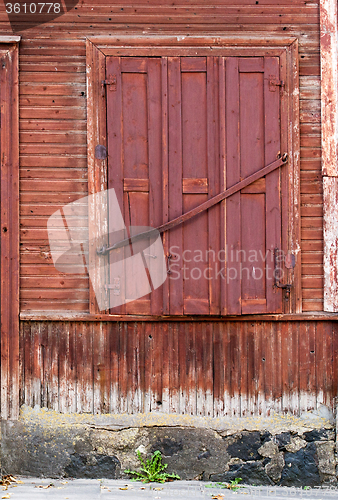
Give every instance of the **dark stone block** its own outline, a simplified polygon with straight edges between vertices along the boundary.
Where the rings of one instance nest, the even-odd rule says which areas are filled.
[[[282,472],[280,484],[282,486],[308,486],[313,487],[321,484],[321,480],[318,468],[318,459],[315,444],[310,442],[306,447],[301,449],[295,453],[285,453],[284,457],[285,461],[285,466]]]
[[[304,433],[304,439],[309,442],[324,440],[326,440],[330,439],[329,432],[327,429],[315,429],[311,431],[309,431]]]
[[[261,434],[261,445],[265,444],[268,441],[270,441],[272,436],[270,432],[265,432]]]
[[[279,451],[286,451],[285,446],[291,442],[291,433],[289,432],[284,432],[274,436],[274,440],[278,446],[279,447]]]
[[[117,471],[120,467],[120,462],[115,456],[99,455],[82,455],[75,453],[70,456],[71,462],[65,469],[65,475],[74,478],[92,478],[96,479],[103,478],[115,479],[117,476]]]
[[[151,448],[151,453],[154,453],[157,449],[161,452],[163,456],[172,456],[177,453],[183,450],[183,447],[182,440],[176,441],[178,440],[167,438],[162,438],[157,441]]]
[[[272,485],[274,484],[265,471],[264,467],[262,463],[258,461],[259,462],[247,462],[243,464],[232,464],[229,471],[222,474],[214,474],[210,476],[210,481],[216,481],[229,482],[237,478],[241,478],[242,480],[240,484],[255,485]]]
[[[260,433],[257,431],[248,432],[250,431],[242,432],[242,436],[238,438],[226,448],[231,457],[235,458],[239,458],[245,461],[250,461],[255,460],[261,458],[257,450],[261,447],[262,443]]]
[[[198,460],[209,458],[211,455],[210,450],[209,452],[208,450],[198,455]]]

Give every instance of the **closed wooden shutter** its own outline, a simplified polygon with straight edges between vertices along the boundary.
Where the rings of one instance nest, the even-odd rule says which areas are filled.
[[[108,188],[114,188],[127,226],[158,226],[188,211],[273,162],[281,150],[279,59],[275,57],[224,58],[219,57],[107,57],[106,78],[115,84],[107,86],[108,167]],[[280,172],[276,170],[217,205],[162,235],[168,264],[168,278],[162,286],[137,300],[112,309],[113,313],[139,314],[204,315],[280,312],[282,305],[282,291],[274,287],[274,251],[282,248],[281,235],[282,212],[281,203]],[[121,292],[128,299],[137,283],[121,281]]]

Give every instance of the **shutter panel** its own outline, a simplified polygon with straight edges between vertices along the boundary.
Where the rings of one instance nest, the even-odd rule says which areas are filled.
[[[107,92],[108,164],[108,187],[115,189],[126,226],[158,226],[183,214],[273,162],[280,151],[281,144],[279,87],[272,89],[268,81],[279,81],[279,59],[271,57],[230,58],[216,57],[108,57],[106,78],[116,81],[116,89]],[[212,315],[282,312],[282,291],[273,287],[274,248],[281,249],[281,215],[280,172],[276,170],[206,211],[163,234],[163,244],[168,258],[169,278],[162,286],[138,299],[113,309],[111,313],[130,314]],[[127,300],[141,284],[135,279],[121,279],[119,292]],[[110,253],[111,262],[126,255],[126,247]],[[114,231],[114,221],[111,213],[109,225],[110,232]],[[115,288],[109,292],[114,301]]]
[[[274,248],[281,248],[280,172],[276,170],[237,193],[228,199],[226,205],[226,239],[228,259],[227,266],[227,288],[225,310],[227,314],[281,312],[282,300],[282,291],[274,288]],[[269,79],[279,80],[278,58],[229,58],[226,62],[226,98],[227,152],[226,184],[228,188],[275,160],[280,150],[280,98],[279,89],[272,91],[269,86]]]
[[[108,187],[115,189],[128,234],[116,236],[118,240],[129,236],[129,226],[147,226],[156,227],[163,222],[162,205],[162,132],[161,127],[162,119],[161,96],[161,58],[109,57],[107,61],[107,79],[116,78],[116,89],[111,91],[108,86],[107,93],[107,101],[108,155]],[[163,309],[162,288],[147,292],[151,286],[145,275],[140,279],[121,272],[120,281],[115,289],[110,290],[110,299],[112,304],[116,293],[119,301],[123,298],[127,303],[112,309],[113,314],[162,314]],[[110,263],[127,255],[130,247],[124,247],[109,253]],[[109,212],[109,233],[114,231],[114,213]],[[142,298],[128,302],[135,294]],[[117,276],[111,275],[110,280],[111,285]],[[110,244],[116,242],[110,239]]]
[[[221,174],[219,156],[219,125],[218,100],[219,84],[218,66],[219,58],[209,57],[169,57],[168,61],[169,153],[169,221],[203,203],[219,192],[221,184]],[[218,205],[170,231],[169,240],[172,258],[170,262],[170,314],[220,314],[220,306],[221,282],[214,279],[216,264],[215,254],[220,249],[222,232],[220,225],[222,206]]]

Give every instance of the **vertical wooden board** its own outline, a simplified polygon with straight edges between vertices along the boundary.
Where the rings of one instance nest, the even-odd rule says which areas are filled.
[[[259,401],[258,408],[262,410],[262,414],[269,415],[272,409],[271,404],[273,399],[272,395],[274,371],[278,369],[278,365],[276,366],[273,359],[274,353],[274,339],[275,329],[273,324],[269,325],[269,335],[266,335],[263,323],[258,323],[257,328],[260,333],[261,351],[261,379],[258,390],[258,399]]]
[[[92,329],[92,324],[88,322],[82,322],[77,324],[76,329],[76,355],[77,395],[77,411],[80,413],[93,413],[93,360]]]
[[[198,323],[195,329],[195,352],[196,374],[196,409],[197,415],[204,416],[205,414],[205,393],[204,380],[205,376],[203,364],[203,352],[204,348],[203,329],[203,323]]]
[[[272,335],[271,350],[266,349],[270,351],[267,355],[271,360],[270,369],[268,364],[266,364],[266,370],[267,376],[266,381],[267,387],[271,386],[271,395],[270,399],[271,411],[274,411],[278,413],[282,412],[282,390],[281,367],[281,359],[282,355],[281,346],[281,323],[271,325]],[[269,384],[271,379],[271,385]]]
[[[224,57],[219,57],[219,95],[218,99],[219,127],[219,172],[220,176],[219,181],[219,187],[222,192],[226,189],[226,82],[225,71],[226,69]],[[220,205],[220,250],[219,259],[217,259],[219,266],[218,272],[223,269],[222,273],[219,277],[220,283],[220,298],[221,314],[226,315],[226,304],[227,296],[226,283],[225,279],[227,274],[227,264],[224,252],[228,245],[226,237],[226,202],[224,199]]]
[[[220,165],[220,124],[219,115],[223,108],[219,109],[219,87],[220,83],[219,66],[219,58],[215,57],[207,57],[207,133],[208,197],[214,196],[224,189],[224,173],[222,162]],[[221,212],[224,208],[223,204],[214,207],[208,210],[208,248],[212,249],[216,257],[214,259],[211,251],[208,255],[207,265],[210,268],[209,273],[209,304],[210,314],[220,314],[221,310],[221,289],[222,279],[217,275],[218,271],[216,263],[220,264],[220,250],[224,248],[221,244],[221,241],[224,237],[224,229],[221,225]],[[221,79],[224,85],[224,74]]]
[[[243,179],[254,173],[264,166],[264,103],[263,86],[264,76],[262,72],[252,70],[252,72],[239,72],[239,109],[240,107],[239,120],[240,148],[240,176]]]
[[[196,359],[195,354],[196,350],[195,345],[195,332],[198,327],[198,323],[186,323],[185,327],[186,331],[186,339],[187,361],[187,367],[186,390],[187,398],[186,413],[192,415],[196,415],[197,405],[196,382]]]
[[[213,364],[213,323],[207,323],[203,325],[204,338],[203,361],[204,370],[205,376],[204,380],[205,400],[205,416],[212,417],[214,416],[213,411],[213,371],[214,373]]]
[[[127,358],[128,350],[130,339],[128,335],[128,322],[123,322],[125,323],[121,323],[120,340],[118,361],[119,365],[119,404],[119,413],[128,413],[128,391],[129,387],[128,382],[128,362]]]
[[[48,337],[48,364],[46,368],[48,371],[48,387],[47,391],[48,399],[48,408],[58,411],[59,409],[59,400],[58,396],[59,386],[59,361],[58,357],[59,351],[59,335],[60,329],[64,328],[64,323],[53,322],[49,324]]]
[[[338,323],[333,321],[331,322],[330,322],[332,330],[332,339],[333,347],[332,345],[333,357],[333,362],[332,366],[333,376],[333,384],[332,388],[333,396],[335,399],[336,397],[338,389]],[[335,400],[335,404],[337,404],[337,401]]]
[[[288,413],[298,415],[299,411],[299,346],[298,342],[299,330],[297,323],[282,322],[282,346],[281,344],[282,352],[282,412],[288,414]]]
[[[110,384],[111,386],[110,372],[109,342],[107,322],[102,322],[94,324],[93,335],[93,370],[94,384],[93,405],[95,414],[105,413],[109,413]]]
[[[316,371],[315,375],[316,379],[316,384],[317,408],[321,405],[325,405],[331,408],[334,403],[334,399],[335,395],[333,391],[333,374],[334,364],[333,349],[332,326],[332,322],[316,322],[316,336],[315,357],[316,361],[315,366]]]
[[[129,414],[135,414],[138,410],[138,399],[137,401],[138,392],[137,390],[139,381],[138,372],[138,364],[137,360],[138,356],[137,348],[136,335],[136,324],[133,322],[126,322],[126,330],[128,342],[127,343],[127,347],[125,355],[126,356],[125,363],[125,372],[124,376],[127,383],[125,389],[126,396],[127,400],[127,410]]]
[[[18,47],[15,43],[2,50],[0,77],[1,131],[0,140],[1,162],[1,224],[2,228],[1,237],[1,372],[1,419],[17,419],[19,415],[19,280],[19,156],[18,89]]]
[[[148,145],[149,167],[149,225],[153,227],[157,227],[163,223],[163,205],[164,201],[162,198],[163,180],[162,167],[163,164],[162,151],[163,146],[162,141],[162,69],[160,58],[148,58],[147,62],[148,76],[148,80],[147,84],[148,88],[147,99],[148,123]],[[151,298],[151,314],[163,314],[163,286],[152,291]]]
[[[261,255],[265,255],[265,198],[263,194],[241,194],[241,243],[240,248],[243,252],[239,259],[242,265],[241,270],[241,293],[242,299],[250,299],[249,305],[245,307],[242,301],[242,313],[264,312],[267,304],[261,303],[265,296],[265,267]],[[240,149],[240,178],[244,179],[264,166],[264,106],[263,83],[263,73],[257,71],[239,73],[239,100],[240,114],[239,119]],[[259,299],[252,304],[253,299]]]
[[[241,271],[242,293],[242,313],[266,312],[266,276],[264,260],[266,249],[265,214],[265,197],[263,193],[258,194],[241,194],[241,218],[242,222],[241,243],[241,255],[240,259],[242,264]],[[248,304],[243,304],[244,300],[249,300]]]
[[[186,323],[180,323],[179,326],[178,351],[179,380],[179,413],[183,414],[187,414],[187,408],[189,397],[188,378],[187,374],[189,369],[189,354],[187,350],[187,343],[188,329]]]
[[[169,408],[170,408],[169,404],[170,384],[170,376],[169,369],[170,371],[169,358],[169,346],[170,344],[169,339],[171,332],[171,327],[167,322],[160,326],[161,333],[163,337],[163,349],[162,372],[162,409],[163,413],[169,413]]]
[[[147,75],[143,73],[121,73],[122,96],[122,140],[123,162],[123,178],[149,179],[148,151],[148,121],[147,98]]]
[[[152,324],[146,321],[144,328],[144,339],[145,373],[144,377],[145,381],[144,404],[144,410],[146,413],[151,411],[152,403],[153,399],[152,390],[152,371],[153,349],[152,347],[153,343],[153,333]]]
[[[161,57],[161,87],[162,109],[161,107],[162,124],[161,128],[162,140],[162,208],[163,223],[170,221],[169,220],[169,160],[168,156],[169,150],[169,138],[168,134],[169,128],[168,121],[169,117],[168,104],[168,59],[165,57]],[[169,313],[169,290],[170,284],[169,275],[162,286],[163,288],[163,314],[168,315]],[[162,238],[163,246],[166,257],[170,256],[169,245],[169,233],[164,232]]]
[[[70,413],[74,413],[77,411],[76,404],[76,389],[77,391],[76,382],[76,322],[71,322],[68,327],[69,337],[69,354],[67,360],[67,376],[66,374],[68,389],[68,395],[69,401],[67,402],[68,412]],[[43,327],[47,326],[44,322]]]
[[[183,179],[190,179],[197,178],[202,179],[207,178],[207,84],[205,72],[182,73],[181,77],[182,91],[182,161],[183,165],[182,170]],[[183,244],[181,252],[184,286],[184,314],[209,314],[209,297],[208,291],[209,285],[205,275],[208,265],[206,254],[208,247],[208,217],[206,211],[183,225]],[[207,200],[207,194],[183,194],[183,214]],[[182,58],[182,60],[194,61],[192,58]]]
[[[69,329],[70,323],[64,321],[63,326],[59,331],[59,335],[58,370],[58,377],[59,385],[58,396],[59,410],[63,413],[67,413],[68,411],[69,396],[68,387],[68,375],[69,353]]]
[[[299,333],[299,376],[300,412],[305,412],[316,408],[316,401],[315,360],[315,330],[313,322],[303,322],[302,326]]]
[[[226,59],[226,169],[226,189],[240,181],[240,143],[239,128],[240,118],[239,101],[240,97],[239,92],[239,83],[238,58],[233,57]],[[240,249],[241,241],[241,237],[240,230],[241,226],[240,213],[240,193],[237,193],[226,200],[226,247],[229,256],[227,260],[226,283],[227,289],[225,310],[226,314],[241,314],[241,292],[240,269],[240,262],[231,258],[232,252]]]
[[[251,323],[246,322],[243,329],[245,332],[245,346],[247,350],[246,358],[246,415],[248,416],[253,415],[255,406],[257,401],[257,397],[256,386],[258,375],[257,369],[258,362],[256,348],[257,333],[256,328],[256,324],[253,327]],[[242,357],[244,354],[242,352]],[[245,387],[245,381],[244,384]]]
[[[181,84],[180,58],[171,56],[168,60],[168,115],[169,125],[168,127],[169,145],[168,149],[169,159],[168,167],[169,171],[169,191],[168,195],[169,207],[169,220],[173,219],[183,213],[182,196],[182,122],[181,101],[182,97]],[[170,289],[170,314],[183,314],[183,277],[181,268],[181,264],[177,257],[171,260],[171,267],[175,266],[175,270],[179,275],[175,274],[175,279],[170,275],[170,281],[169,285]],[[170,231],[169,241],[170,247],[170,255],[181,255],[183,244],[183,230],[181,225]]]
[[[108,79],[116,76],[116,91],[107,90],[107,130],[108,138],[107,142],[108,146],[108,189],[114,188],[118,203],[122,214],[124,214],[123,185],[123,165],[124,161],[123,148],[123,125],[122,102],[122,86],[121,59],[117,57],[112,57],[106,59],[106,75]],[[114,250],[114,256],[110,253],[109,260],[110,263],[118,260],[124,256],[124,248]],[[108,214],[108,225],[109,233],[114,232],[114,219],[113,214]],[[123,314],[126,308],[122,305],[113,308],[113,314]],[[124,280],[120,278],[121,282],[120,295],[125,298],[125,285]],[[114,279],[113,272],[113,266],[111,266],[109,279],[112,284]],[[111,290],[110,294],[114,293]]]
[[[23,325],[23,342],[22,347],[24,364],[23,369],[23,373],[24,391],[23,389],[24,396],[23,400],[25,405],[31,406],[31,323],[25,322]]]
[[[266,405],[267,395],[265,391],[265,374],[266,352],[266,345],[271,339],[271,334],[269,328],[264,329],[261,322],[256,322],[254,328],[253,334],[254,336],[253,340],[254,346],[254,378],[252,386],[252,390],[254,395],[254,405],[251,406],[251,411],[253,415],[266,415]],[[250,355],[250,347],[249,349],[249,357]]]
[[[231,416],[240,416],[242,413],[242,395],[243,389],[241,385],[242,376],[243,378],[246,373],[245,356],[244,359],[244,364],[241,363],[242,359],[242,339],[243,335],[242,330],[242,325],[235,322],[229,322],[229,353],[230,375],[230,386],[231,408]],[[243,400],[243,412],[245,412],[245,406]]]
[[[214,372],[213,376],[213,380],[214,416],[219,417],[224,415],[225,407],[225,375],[226,359],[224,356],[224,345],[227,339],[224,338],[224,335],[222,325],[220,322],[215,322],[213,326],[214,337],[213,348]]]
[[[169,384],[170,391],[169,395],[170,407],[170,413],[180,413],[180,395],[179,393],[180,389],[179,380],[180,382],[179,374],[180,370],[179,361],[179,344],[182,333],[178,322],[170,325],[171,327],[171,333],[169,341]]]
[[[86,45],[86,53],[87,65],[86,69],[87,77],[87,156],[88,178],[88,194],[91,195],[107,188],[107,159],[100,160],[95,158],[95,146],[100,145],[107,146],[107,124],[106,93],[102,82],[106,77],[106,59],[103,53],[92,43],[87,38]],[[96,245],[89,245],[89,261],[92,270],[91,274],[89,294],[89,309],[92,314],[99,313],[96,296],[100,289],[104,303],[108,300],[104,287],[108,280],[108,273],[107,268],[108,256],[99,256],[96,251]],[[108,217],[107,206],[98,208],[94,204],[89,213],[88,228],[90,239],[100,241],[102,245],[108,243]],[[75,165],[79,166],[78,158]],[[55,122],[49,122],[50,127]],[[75,161],[70,157],[70,163]]]
[[[225,323],[220,323],[220,331],[222,335],[222,347],[224,363],[224,416],[232,416],[232,380],[233,374],[232,369],[230,345],[230,334],[231,330],[229,321]]]
[[[120,362],[119,364],[120,356],[120,343],[122,326],[121,323],[110,322],[108,323],[109,335],[109,346],[110,368],[110,378],[111,382],[110,389],[110,412],[115,413],[121,413],[120,406],[121,401],[120,399],[119,384]]]
[[[163,337],[161,329],[159,324],[154,324],[152,330],[152,348],[153,346],[152,355],[152,389],[151,410],[161,410],[162,402],[162,361],[164,353],[163,352]]]
[[[266,176],[266,257],[265,265],[266,271],[266,293],[267,305],[266,312],[282,313],[282,290],[273,287],[274,283],[274,278],[273,274],[274,268],[274,248],[282,249],[281,232],[281,199],[280,172],[277,170]],[[275,160],[281,148],[280,94],[279,89],[274,92],[269,87],[269,81],[272,77],[277,81],[280,79],[278,58],[266,57],[264,61],[264,136],[265,166]]]
[[[34,326],[31,330],[31,375],[32,399],[31,403],[33,407],[36,405],[41,406],[41,347],[40,326],[40,322],[35,322]]]

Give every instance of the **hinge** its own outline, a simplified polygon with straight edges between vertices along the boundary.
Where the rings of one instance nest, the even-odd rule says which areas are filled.
[[[272,76],[270,76],[269,79],[269,91],[274,92],[275,92],[277,87],[280,87],[280,90],[283,91],[285,87],[285,83],[283,80],[279,80]]]
[[[110,75],[108,80],[102,80],[102,86],[106,85],[110,85],[109,86],[110,91],[116,91],[117,87],[117,80],[116,75]]]

